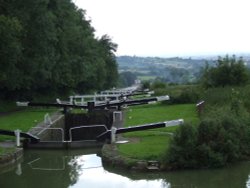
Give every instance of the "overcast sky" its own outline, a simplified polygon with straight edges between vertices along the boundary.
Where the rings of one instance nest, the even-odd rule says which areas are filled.
[[[183,56],[204,55],[208,54],[221,55],[236,53],[246,53],[250,52],[250,0],[71,0],[80,8],[86,10],[87,18],[91,20],[91,25],[95,28],[97,37],[107,34],[111,37],[113,42],[118,44],[117,55],[155,56],[167,57],[172,56]]]

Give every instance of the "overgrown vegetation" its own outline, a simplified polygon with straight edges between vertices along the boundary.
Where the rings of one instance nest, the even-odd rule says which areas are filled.
[[[218,167],[233,162],[248,158],[250,153],[250,131],[249,116],[247,112],[239,109],[231,105],[232,109],[220,108],[215,109],[204,117],[202,119],[198,126],[186,125],[182,126],[176,133],[169,147],[165,160],[169,164],[174,168],[190,168],[213,167]]]
[[[200,97],[206,101],[206,107],[201,116],[201,120],[198,125],[186,124],[178,129],[167,149],[163,162],[175,169],[178,168],[202,168],[219,167],[237,161],[250,158],[250,117],[249,113],[250,106],[248,95],[250,91],[248,86],[241,86],[246,84],[247,77],[246,74],[246,68],[242,67],[244,62],[242,60],[236,61],[235,57],[232,58],[226,57],[218,60],[218,65],[204,72],[205,83],[213,83],[213,88],[205,89],[201,90]],[[234,81],[242,77],[242,80]],[[241,74],[245,76],[241,76],[237,76]],[[235,69],[239,70],[238,73]]]

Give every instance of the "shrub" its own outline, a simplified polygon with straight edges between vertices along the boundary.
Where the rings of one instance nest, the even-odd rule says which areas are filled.
[[[189,103],[194,103],[198,102],[199,98],[200,98],[199,95],[198,91],[192,88],[188,88],[186,89],[185,89],[181,92],[179,96],[172,96],[172,100],[174,104]]]
[[[151,87],[153,90],[156,89],[166,89],[166,83],[161,81],[156,80],[156,81],[152,83]]]
[[[194,157],[196,145],[197,145],[197,129],[193,126],[189,124],[185,124],[179,128],[176,132],[176,133],[170,143],[169,149],[168,149],[166,154],[163,158],[163,162],[169,164],[174,168],[190,168],[196,166],[196,162]]]
[[[179,87],[181,88],[175,87],[176,88],[169,87],[168,92],[169,97],[170,95],[170,101],[165,102],[165,103],[170,104],[181,104],[196,103],[201,99],[201,95],[202,91],[199,87],[195,86],[188,86],[184,87]]]
[[[228,163],[241,160],[250,156],[250,133],[249,116],[247,115],[240,116],[233,110],[229,108],[222,108],[214,111],[214,113],[209,113],[206,117],[202,119],[200,123],[197,127],[189,125],[185,125],[178,130],[173,139],[170,145],[169,149],[165,158],[165,163],[169,164],[174,168],[198,168],[217,167],[222,166]]]

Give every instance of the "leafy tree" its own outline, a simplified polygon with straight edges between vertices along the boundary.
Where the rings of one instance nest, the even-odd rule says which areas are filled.
[[[109,88],[114,87],[117,83],[117,79],[118,75],[116,58],[114,52],[116,52],[117,48],[117,44],[113,43],[108,35],[103,35],[99,41],[100,45],[102,49],[102,55],[105,61],[105,70],[107,70],[106,75],[106,82],[104,86],[105,88]]]
[[[117,45],[106,35],[97,40],[94,35],[94,29],[91,25],[91,22],[85,18],[85,11],[77,8],[71,0],[26,0],[22,1],[4,0],[0,0],[0,12],[1,10],[0,22],[1,26],[0,31],[0,68],[1,66],[0,74],[0,92],[3,98],[6,96],[13,98],[23,96],[23,98],[33,98],[37,95],[49,95],[52,93],[62,93],[66,94],[71,91],[82,92],[87,92],[91,90],[96,90],[107,89],[116,85],[116,80],[118,79],[117,66],[114,52],[116,51]]]
[[[217,87],[221,86],[223,87],[231,85],[237,86],[235,85],[245,85],[248,81],[249,78],[247,69],[244,64],[244,62],[242,58],[237,59],[235,55],[231,57],[227,56],[223,58],[219,57],[216,63],[216,67],[209,67],[207,63],[206,67],[204,69],[202,79],[202,84],[206,87]]]
[[[21,80],[19,76],[20,76],[21,72],[19,69],[20,58],[22,55],[22,45],[20,40],[22,33],[22,27],[20,23],[17,19],[6,16],[1,15],[0,18],[0,26],[1,24],[0,31],[0,90],[8,90],[12,91],[21,87]]]
[[[124,87],[130,86],[134,84],[136,79],[137,79],[137,76],[133,73],[129,71],[125,71],[125,72],[120,73],[119,78],[120,76],[120,81]]]

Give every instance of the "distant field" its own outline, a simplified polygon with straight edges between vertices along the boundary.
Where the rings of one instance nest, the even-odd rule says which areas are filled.
[[[157,77],[155,76],[138,76],[138,80],[139,79],[143,81],[153,80]]]
[[[134,158],[141,159],[152,160],[156,160],[160,158],[168,148],[168,143],[172,136],[171,134],[174,133],[178,126],[174,126],[176,127],[163,128],[137,132],[133,132],[124,134],[125,137],[130,138],[137,138],[140,142],[132,142],[125,144],[118,145],[119,152],[123,155]],[[149,123],[160,122],[169,120],[182,119],[186,122],[190,122],[194,124],[198,123],[199,120],[196,111],[195,104],[171,105],[156,104],[154,105],[147,105],[135,107],[128,109],[127,114],[125,126],[141,125]]]

